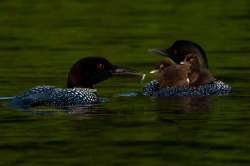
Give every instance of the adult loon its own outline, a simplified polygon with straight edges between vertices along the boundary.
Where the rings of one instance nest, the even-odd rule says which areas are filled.
[[[100,101],[98,97],[94,88],[94,85],[109,78],[114,75],[135,75],[140,76],[141,74],[127,69],[121,68],[110,63],[109,61],[102,57],[85,57],[76,62],[71,68],[68,75],[67,88],[59,88],[51,86],[38,86],[26,91],[19,95],[15,97],[11,102],[11,106],[16,107],[24,107],[44,105],[55,106],[88,105],[94,104]]]
[[[205,68],[208,68],[208,61],[204,49],[198,44],[188,40],[177,40],[168,48],[159,48],[149,49],[149,52],[155,53],[164,56],[166,56],[172,59],[175,63],[179,64],[184,61],[185,57],[189,54],[191,53],[196,54],[199,59],[200,63],[201,66]]]
[[[166,60],[160,63],[157,68],[152,72],[158,71],[158,75],[157,79],[152,81],[145,85],[144,90],[144,94],[150,96],[197,96],[220,95],[227,94],[231,92],[231,87],[221,81],[215,79],[208,69],[208,62],[204,50],[197,44],[191,41],[183,40],[177,40],[170,48],[164,49],[152,49],[149,51],[162,55],[167,56],[172,59]]]

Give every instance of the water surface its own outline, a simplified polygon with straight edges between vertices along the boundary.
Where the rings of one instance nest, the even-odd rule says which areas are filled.
[[[215,165],[250,165],[250,114],[249,110],[250,54],[250,24],[249,20],[250,2],[246,0],[237,1],[233,0],[202,1],[162,0],[107,1],[95,0],[56,0],[52,1],[16,0],[9,1],[1,0],[0,6],[0,96],[12,96],[37,85],[52,85],[65,88],[67,73],[70,67],[76,60],[89,55],[100,55],[105,57],[115,64],[147,73],[162,57],[149,54],[147,49],[157,47],[167,47],[178,39],[188,39],[196,42],[203,46],[207,53],[209,61],[209,67],[216,77],[233,86],[233,93],[227,96],[160,98],[155,98],[138,96],[132,97],[116,97],[115,94],[130,92],[141,92],[143,85],[140,81],[132,78],[124,78],[118,77],[105,81],[97,86],[98,94],[109,99],[107,103],[102,103],[90,108],[75,108],[59,109],[42,107],[25,110],[9,108],[6,100],[0,102],[0,165],[7,165],[109,165]],[[147,76],[145,83],[154,77]]]

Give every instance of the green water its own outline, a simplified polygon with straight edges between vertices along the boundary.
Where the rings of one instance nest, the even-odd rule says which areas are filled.
[[[176,39],[188,39],[196,42],[203,46],[208,56],[210,69],[216,77],[231,85],[234,91],[229,96],[194,98],[163,98],[159,99],[147,97],[112,97],[116,94],[126,92],[140,92],[144,84],[154,77],[148,76],[144,83],[132,78],[113,78],[103,82],[97,86],[99,96],[107,97],[109,101],[88,109],[80,108],[65,110],[50,108],[36,108],[29,110],[16,110],[9,108],[7,101],[0,101],[0,165],[21,165],[25,166],[44,165],[60,166],[65,165],[139,165],[143,166],[174,165],[250,165],[250,85],[250,59],[250,2],[246,0],[214,0],[206,1],[192,0],[188,1],[180,0],[135,0],[131,1],[73,0],[0,0],[0,96],[13,96],[22,91],[38,85],[52,85],[65,88],[67,73],[70,67],[75,61],[82,57],[92,55],[102,55],[109,59],[112,63],[147,73],[163,57],[147,54],[147,49],[157,47],[169,47]]]

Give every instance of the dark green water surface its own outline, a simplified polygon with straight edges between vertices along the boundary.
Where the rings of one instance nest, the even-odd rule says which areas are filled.
[[[13,96],[25,90],[38,85],[52,85],[65,88],[67,73],[70,67],[74,62],[82,57],[92,55],[102,55],[109,59],[112,63],[147,73],[163,57],[147,54],[147,49],[157,47],[169,47],[176,39],[187,39],[195,41],[204,47],[208,56],[210,69],[218,79],[225,81],[233,87],[233,93],[227,96],[173,98],[127,97],[114,97],[115,94],[126,92],[140,92],[144,84],[154,76],[148,76],[143,84],[137,79],[116,77],[100,83],[97,87],[99,96],[106,97],[109,101],[90,108],[71,108],[67,109],[43,108],[35,108],[27,110],[10,109],[6,100],[0,102],[0,165],[20,165],[24,166],[45,165],[60,166],[67,165],[101,165],[158,166],[174,165],[179,166],[195,165],[200,166],[213,165],[250,165],[250,65],[250,0],[212,0],[208,1],[192,0],[188,1],[180,0],[135,0],[131,1],[115,0],[0,0],[0,96]]]

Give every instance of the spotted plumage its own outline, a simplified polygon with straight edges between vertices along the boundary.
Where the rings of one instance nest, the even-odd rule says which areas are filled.
[[[157,80],[153,80],[151,81],[145,85],[143,91],[144,95],[149,96],[200,96],[219,95],[223,95],[231,93],[232,90],[230,86],[219,80],[214,81],[211,83],[198,86],[194,87],[185,86],[179,87],[172,87],[162,88],[161,90],[159,82]]]
[[[84,105],[93,104],[94,104],[98,102],[98,98],[96,92],[95,94],[96,89],[82,88],[69,88],[65,89],[61,88],[57,88],[52,86],[38,86],[26,91],[19,95],[14,98],[11,103],[12,106],[36,106],[40,105],[59,106]]]

